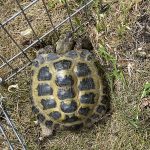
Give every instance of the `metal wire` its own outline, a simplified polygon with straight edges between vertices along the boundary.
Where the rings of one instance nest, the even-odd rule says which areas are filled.
[[[2,62],[7,64],[7,67],[8,65],[10,69],[14,70],[14,68],[6,61],[4,57],[0,55],[0,60],[1,58]]]
[[[4,80],[5,82],[9,80],[13,77],[18,73],[25,69],[27,66],[31,65],[31,62],[28,62],[28,63],[23,66],[24,67],[19,68],[16,72],[12,74]]]
[[[4,129],[1,124],[0,122],[0,130],[4,136],[5,140],[6,140],[9,146],[10,150],[14,150],[13,146],[10,142],[6,134],[5,133]]]
[[[84,9],[86,17],[87,20],[88,18],[88,4]],[[84,0],[83,2],[85,6],[87,2],[87,1],[88,0]]]
[[[52,21],[51,16],[48,10],[44,0],[42,0],[43,4],[49,19],[55,33],[57,37],[58,38],[59,38],[57,30],[54,25]]]
[[[26,150],[26,147],[23,141],[24,141],[20,134],[18,132],[14,124],[9,117],[9,116],[6,110],[4,110],[2,103],[3,98],[4,98],[1,94],[0,92],[0,110],[1,110],[3,114],[5,119],[6,119],[7,122],[10,126],[17,138],[22,147],[23,150]],[[9,140],[1,124],[0,125],[0,129],[6,140],[11,150],[14,150],[13,146]]]
[[[1,70],[8,66],[10,70],[10,74],[6,74],[5,77],[1,77],[0,75],[0,84],[5,82],[11,79],[17,74],[23,70],[32,63],[32,60],[27,56],[26,52],[37,43],[41,43],[42,39],[44,38],[53,32],[56,34],[57,38],[59,37],[58,30],[61,27],[68,21],[71,27],[72,32],[76,32],[80,27],[81,26],[75,27],[73,25],[73,19],[71,19],[81,11],[85,11],[86,17],[88,21],[88,16],[87,14],[88,8],[92,2],[95,0],[89,0],[87,3],[87,0],[84,0],[83,4],[84,5],[78,8],[72,13],[70,11],[69,5],[67,0],[64,0],[64,3],[66,7],[67,13],[67,14],[66,18],[56,25],[54,25],[52,20],[51,15],[46,4],[45,0],[41,0],[43,5],[52,27],[53,28],[49,30],[40,37],[37,35],[25,12],[27,10],[32,6],[38,2],[40,0],[34,0],[24,7],[22,7],[19,1],[20,0],[15,0],[20,10],[11,17],[6,19],[5,21],[0,23],[0,30],[3,30],[14,43],[18,48],[21,51],[16,54],[9,59],[6,59],[4,56],[0,55],[0,59],[1,59],[3,63],[2,64],[0,67],[0,72],[4,70]],[[15,40],[9,31],[5,26],[8,24],[19,15],[23,15],[33,33],[35,40],[29,45],[25,48],[19,47],[21,46],[17,43],[19,42]],[[22,147],[23,150],[26,150],[26,147],[23,139],[19,133],[18,132],[14,124],[10,118],[7,112],[3,107],[2,102],[3,97],[0,94],[0,110],[4,116],[5,119],[11,128],[13,132],[16,136],[16,138],[19,142]],[[17,68],[17,69],[12,66],[12,62],[13,62],[21,55],[25,56],[28,62],[22,66]],[[4,138],[8,145],[11,150],[14,150],[15,148],[13,144],[8,137],[5,131],[4,127],[1,122],[0,125],[0,132],[3,134]]]
[[[69,19],[70,24],[72,31],[73,33],[74,31],[74,29],[72,21],[70,14],[70,12],[68,4],[66,0],[64,0],[65,4],[67,8],[67,11]]]

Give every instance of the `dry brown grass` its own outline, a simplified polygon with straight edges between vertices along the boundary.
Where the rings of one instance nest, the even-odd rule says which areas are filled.
[[[65,150],[109,150],[150,150],[150,118],[149,108],[140,111],[139,106],[142,100],[141,96],[145,82],[150,82],[150,59],[148,56],[150,49],[150,43],[149,39],[150,37],[144,27],[145,24],[150,27],[150,22],[147,18],[150,20],[150,2],[147,0],[143,1],[129,0],[118,1],[112,5],[112,1],[106,0],[110,7],[105,13],[100,15],[100,20],[97,20],[97,23],[96,34],[99,34],[98,43],[102,43],[106,46],[108,53],[117,59],[116,66],[123,71],[127,84],[126,86],[122,80],[116,79],[112,86],[114,90],[111,94],[112,98],[112,114],[105,123],[101,123],[94,125],[92,129],[84,129],[75,132],[67,131],[58,131],[54,137],[45,141],[45,142],[39,144],[37,141],[40,134],[40,128],[33,123],[35,119],[31,111],[30,92],[30,69],[28,68],[7,84],[18,83],[19,85],[19,90],[15,90],[11,93],[7,91],[7,87],[0,87],[1,92],[7,99],[5,102],[7,109],[17,128],[25,139],[28,150],[51,150],[49,149],[58,150],[58,149]],[[49,29],[49,22],[43,11],[42,7],[39,2],[36,6],[27,12],[28,16],[34,21],[32,23],[38,35],[42,35],[42,33]],[[20,32],[28,28],[22,16],[19,16],[11,24],[6,26],[20,45],[25,40],[20,36]],[[0,32],[1,52],[3,56],[9,58],[16,54],[18,51],[12,43],[1,30]],[[6,5],[0,5],[0,18],[2,21],[10,16],[12,12],[14,12],[18,9],[13,0],[6,0]],[[15,144],[17,149],[21,149],[17,143],[14,136],[9,128],[5,127],[10,138]],[[64,14],[58,15],[60,18],[55,15],[57,23],[63,18]],[[89,27],[84,29],[85,32],[94,31]],[[3,149],[6,145],[0,136],[0,140],[4,143],[0,145]],[[97,14],[93,9],[93,15],[97,19]],[[112,68],[108,73],[114,76]],[[145,52],[147,56],[142,56],[140,52]],[[29,1],[23,1],[25,6]],[[55,9],[56,13],[61,9]],[[22,65],[23,60],[19,59]],[[29,39],[33,39],[32,35]],[[108,62],[108,64],[112,62]]]

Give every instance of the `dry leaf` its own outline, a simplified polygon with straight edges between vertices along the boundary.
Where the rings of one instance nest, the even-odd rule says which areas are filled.
[[[133,64],[129,63],[128,62],[127,70],[128,68],[128,73],[130,77],[132,76],[133,66]]]
[[[148,98],[144,98],[141,103],[140,106],[141,109],[143,109],[147,107],[149,107],[150,109],[150,99]]]
[[[134,60],[130,59],[118,59],[117,62],[117,66],[122,68],[126,68],[127,67],[129,63],[133,66],[132,67],[134,66]]]

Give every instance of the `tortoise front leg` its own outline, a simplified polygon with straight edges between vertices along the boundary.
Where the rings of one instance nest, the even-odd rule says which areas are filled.
[[[37,51],[36,52],[36,57],[37,57],[42,54],[47,54],[52,52],[55,53],[55,47],[51,45],[49,45],[45,46],[45,47],[40,49]]]

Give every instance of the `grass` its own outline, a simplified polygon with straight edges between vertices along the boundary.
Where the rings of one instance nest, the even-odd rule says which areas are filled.
[[[87,26],[82,28],[78,33],[84,32],[90,37],[92,42],[97,44],[96,55],[102,59],[102,63],[105,67],[108,79],[112,90],[111,91],[112,114],[106,122],[96,124],[90,129],[84,129],[75,132],[67,131],[58,131],[56,135],[42,143],[38,143],[37,141],[40,134],[40,127],[34,124],[35,118],[31,111],[30,92],[30,68],[28,68],[17,76],[4,87],[0,87],[0,92],[4,97],[8,98],[3,101],[16,126],[24,138],[28,149],[31,150],[50,150],[48,149],[57,150],[59,149],[64,150],[79,150],[83,149],[92,150],[150,150],[150,116],[149,107],[145,105],[150,97],[150,83],[149,69],[150,67],[149,58],[137,57],[136,53],[143,52],[143,50],[146,54],[150,44],[147,39],[147,35],[144,27],[144,23],[148,24],[147,17],[142,17],[146,15],[150,16],[149,0],[141,1],[130,0],[115,1],[105,0],[102,6],[96,0],[92,8],[88,14],[92,14],[96,27],[92,23]],[[41,34],[51,27],[44,13],[41,3],[39,2],[26,13],[33,20],[32,23],[38,35],[43,35]],[[22,47],[23,42],[29,39],[34,39],[34,37],[21,37],[19,33],[28,28],[23,17],[18,17],[7,26],[7,27]],[[18,50],[2,31],[0,31],[0,40],[2,49],[0,54],[8,58],[9,58],[18,53]],[[51,9],[54,22],[56,24],[60,22],[66,14],[61,3],[54,1],[51,4],[49,0],[48,4]],[[5,0],[7,5],[4,4],[0,6],[0,18],[2,21],[12,13],[18,9],[15,3],[10,0]],[[16,149],[21,149],[13,134],[8,126],[4,124],[4,128],[7,129],[7,134],[16,147]],[[20,57],[13,63],[13,67],[24,64],[24,59]],[[19,89],[12,89],[12,92],[8,92],[8,85],[19,83]],[[75,17],[73,21],[74,25],[81,25],[80,21],[82,14],[77,17]],[[0,145],[3,149],[7,147],[7,145],[4,141],[3,137],[0,136]],[[70,29],[69,24],[66,24],[61,28],[60,33]],[[73,2],[75,1],[69,1],[71,8],[70,12],[76,9],[74,5],[79,6]],[[36,49],[32,48],[28,55],[33,58],[33,53]],[[53,41],[50,36],[45,39],[47,43]],[[8,72],[8,68],[5,68],[2,73]],[[26,5],[28,1],[21,4]],[[38,17],[39,11],[41,15]],[[2,120],[3,124],[6,121]],[[2,13],[5,11],[5,15]]]
[[[150,95],[150,83],[146,82],[148,83],[145,83],[144,88],[142,92],[141,98],[142,98],[146,97]]]
[[[99,53],[100,57],[104,59],[107,63],[111,64],[111,65],[113,69],[108,73],[107,71],[107,79],[109,80],[111,91],[113,91],[113,82],[115,78],[115,80],[119,80],[124,84],[126,83],[122,70],[119,70],[117,67],[117,62],[116,58],[107,52],[105,47],[103,45],[99,45]]]

